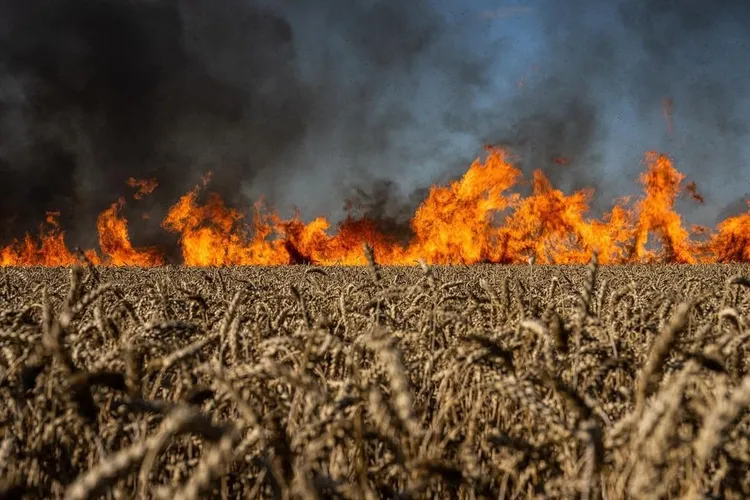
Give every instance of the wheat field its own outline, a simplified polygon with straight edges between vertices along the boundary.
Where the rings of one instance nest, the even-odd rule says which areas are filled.
[[[0,268],[0,497],[85,499],[301,498],[486,498],[517,499],[540,498],[746,498],[750,493],[750,377],[746,318],[750,305],[750,267],[709,265],[597,266],[595,256],[588,266],[379,267],[370,256],[370,267],[186,268]]]

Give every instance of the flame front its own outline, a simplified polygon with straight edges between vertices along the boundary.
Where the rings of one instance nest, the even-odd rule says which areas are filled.
[[[506,223],[501,230],[505,244],[502,257],[494,260],[515,263],[524,261],[529,257],[540,263],[585,263],[590,257],[592,251],[599,250],[601,263],[620,262],[624,252],[621,245],[628,237],[630,225],[626,212],[618,206],[601,221],[586,219],[591,191],[580,191],[568,196],[561,191],[554,189],[541,171],[534,171],[533,194],[522,200],[514,213],[506,219]]]
[[[525,197],[513,191],[522,179],[521,172],[511,164],[506,151],[490,148],[485,161],[475,160],[461,179],[444,186],[433,186],[424,202],[417,209],[410,221],[413,237],[405,244],[378,230],[376,221],[350,216],[333,228],[327,218],[319,217],[305,224],[298,214],[287,220],[256,202],[249,221],[243,213],[226,205],[216,193],[204,193],[210,176],[172,205],[162,223],[162,228],[177,234],[185,266],[317,264],[322,265],[366,265],[362,244],[370,244],[380,264],[412,264],[421,259],[430,264],[525,263],[531,258],[540,263],[570,264],[586,262],[596,249],[603,264],[650,262],[696,263],[701,262],[750,262],[750,212],[723,220],[714,231],[699,227],[692,232],[704,236],[704,242],[693,241],[673,205],[681,191],[702,202],[694,181],[683,186],[684,177],[666,155],[650,152],[645,156],[646,170],[640,177],[644,194],[631,203],[626,198],[599,219],[589,216],[589,203],[595,192],[589,189],[567,194],[555,188],[540,170],[533,173],[532,193]],[[127,221],[120,213],[125,200],[120,199],[98,217],[99,251],[84,250],[86,257],[94,264],[149,266],[164,264],[165,260],[154,248],[135,249],[130,242]],[[57,224],[57,213],[50,213],[37,239],[28,234],[0,250],[0,265],[72,265],[79,257],[65,245],[65,234]],[[139,199],[155,190],[157,182],[129,180],[131,186],[140,188],[134,198]]]
[[[57,219],[61,215],[57,212],[47,212],[46,217],[46,222],[40,229],[39,239],[35,240],[28,232],[22,240],[14,240],[11,244],[0,250],[0,265],[5,266],[66,266],[74,264],[79,261],[78,257],[67,248],[64,239],[65,233],[61,231]],[[90,250],[85,252],[90,262],[97,264],[102,263],[95,251]]]

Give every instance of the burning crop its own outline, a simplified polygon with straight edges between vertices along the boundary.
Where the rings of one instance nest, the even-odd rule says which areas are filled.
[[[748,213],[723,220],[712,230],[690,231],[675,208],[675,199],[683,192],[702,203],[694,182],[687,183],[669,156],[650,151],[645,157],[645,170],[640,177],[642,195],[619,202],[600,218],[591,217],[588,204],[597,193],[592,188],[567,194],[553,186],[541,170],[533,173],[531,194],[524,196],[517,191],[524,179],[504,149],[488,148],[487,158],[475,160],[461,178],[443,186],[434,185],[410,219],[411,239],[406,243],[379,229],[375,220],[350,216],[335,225],[322,216],[305,223],[298,214],[286,220],[259,202],[253,206],[250,216],[240,209],[228,206],[218,194],[210,191],[208,178],[174,203],[160,224],[163,230],[176,234],[184,266],[279,265],[307,262],[322,265],[366,265],[361,249],[363,243],[372,247],[379,262],[390,265],[410,265],[421,259],[430,264],[520,263],[532,258],[538,263],[559,264],[585,263],[592,251],[598,251],[602,263],[615,264],[652,262],[677,263],[749,262],[748,236],[750,225]],[[37,236],[28,234],[0,249],[0,263],[4,266],[63,266],[75,263],[82,253],[92,263],[117,266],[158,266],[167,261],[157,248],[136,248],[131,244],[127,221],[120,212],[126,201],[121,198],[98,216],[99,248],[75,252],[66,247],[64,230],[57,224],[57,214],[51,213]],[[157,181],[129,179],[129,185],[138,189],[133,198],[140,199],[157,189]]]

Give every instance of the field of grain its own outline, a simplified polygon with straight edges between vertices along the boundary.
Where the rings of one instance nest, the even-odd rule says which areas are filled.
[[[750,266],[501,266],[385,268],[372,263],[371,267],[187,268],[0,268],[0,496],[4,498],[346,498],[747,498],[750,493],[750,374],[746,318],[750,305]]]

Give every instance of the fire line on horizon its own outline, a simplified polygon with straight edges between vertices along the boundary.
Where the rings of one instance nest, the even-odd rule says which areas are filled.
[[[566,194],[555,188],[540,170],[533,173],[533,192],[527,198],[511,191],[523,175],[509,161],[505,150],[489,147],[486,159],[474,161],[462,178],[444,186],[433,186],[410,220],[413,236],[407,245],[378,230],[373,220],[349,216],[332,231],[330,221],[320,216],[305,224],[298,215],[286,220],[257,202],[249,222],[241,211],[228,207],[216,193],[200,196],[209,181],[208,176],[169,209],[161,228],[178,234],[184,266],[258,265],[280,265],[307,262],[322,265],[363,265],[367,263],[361,244],[369,243],[381,265],[409,265],[422,258],[427,264],[526,263],[530,258],[541,264],[574,264],[587,262],[592,251],[597,250],[602,264],[667,262],[676,263],[750,262],[750,211],[721,221],[713,230],[687,230],[673,205],[681,191],[698,198],[695,183],[682,184],[685,176],[677,170],[668,156],[653,152],[646,153],[647,170],[639,176],[644,192],[635,202],[617,204],[599,220],[587,216],[593,189]],[[128,232],[128,222],[120,212],[125,200],[121,198],[98,216],[99,250],[90,249],[82,251],[90,262],[100,265],[159,266],[166,262],[157,248],[133,248]],[[79,262],[79,257],[65,243],[65,234],[57,222],[58,213],[50,213],[38,237],[27,235],[0,249],[0,266],[64,266]],[[140,188],[136,199],[155,190],[156,182],[130,181],[131,186]],[[495,216],[502,211],[505,218],[498,224]]]

